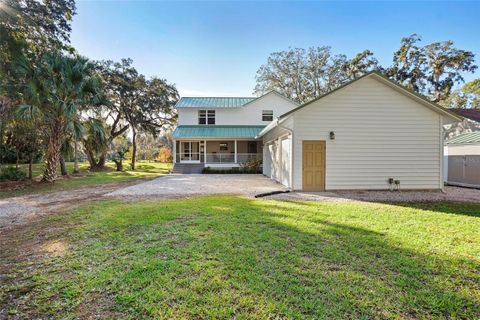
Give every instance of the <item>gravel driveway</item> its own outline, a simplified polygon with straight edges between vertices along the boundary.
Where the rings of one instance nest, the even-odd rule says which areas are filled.
[[[262,175],[256,174],[190,174],[186,175],[180,174],[170,174],[147,182],[114,191],[106,195],[120,198],[133,197],[165,197],[169,198],[196,195],[217,194],[237,194],[251,196],[261,193],[286,190],[285,187]]]
[[[170,174],[147,182],[116,190],[106,195],[119,198],[140,197],[158,197],[171,198],[195,195],[220,194],[237,194],[251,196],[261,193],[287,190],[285,187],[261,175],[253,175],[191,174],[186,175],[178,174]],[[480,202],[480,190],[455,187],[445,187],[445,192],[437,191],[402,191],[398,192],[382,191],[348,191],[326,192],[297,192],[283,193],[265,197],[265,199],[290,200],[331,201],[340,201],[353,200],[364,201],[397,202],[454,201]]]

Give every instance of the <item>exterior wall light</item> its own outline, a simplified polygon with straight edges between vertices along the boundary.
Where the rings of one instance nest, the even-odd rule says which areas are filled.
[[[335,140],[335,132],[331,131],[329,134],[330,140]]]

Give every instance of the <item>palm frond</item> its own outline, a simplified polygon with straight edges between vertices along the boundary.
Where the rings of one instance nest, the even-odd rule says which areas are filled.
[[[36,106],[23,104],[18,107],[15,111],[15,115],[17,119],[25,121],[33,121],[34,119],[38,119],[42,114],[41,109]]]

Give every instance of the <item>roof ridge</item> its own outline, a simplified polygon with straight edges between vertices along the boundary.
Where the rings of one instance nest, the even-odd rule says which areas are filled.
[[[241,99],[255,99],[258,97],[254,97],[248,96],[250,97],[244,96],[224,96],[226,97],[218,96],[184,96],[180,98],[224,98]]]

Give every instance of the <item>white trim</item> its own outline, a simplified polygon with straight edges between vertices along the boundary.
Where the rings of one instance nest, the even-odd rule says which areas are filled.
[[[175,140],[173,140],[173,164],[177,163],[176,162],[176,147],[177,141]]]
[[[443,118],[440,114],[439,117],[439,135],[440,143],[439,158],[440,178],[440,188],[443,192],[444,190],[444,182],[443,173],[444,169],[443,165],[444,157],[444,148],[443,129]]]
[[[203,140],[204,142],[204,163],[206,163],[207,159],[207,140]]]
[[[237,140],[234,140],[234,163],[235,163],[239,162],[237,160]]]

